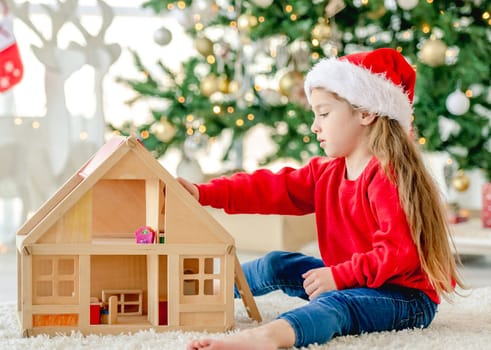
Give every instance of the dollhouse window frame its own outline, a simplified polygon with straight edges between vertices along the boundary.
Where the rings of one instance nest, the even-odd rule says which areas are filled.
[[[180,283],[181,289],[180,294],[182,298],[188,301],[195,299],[203,300],[201,298],[210,299],[223,298],[224,268],[224,256],[212,256],[208,255],[204,256],[198,255],[194,256],[185,256],[181,257],[180,268]]]
[[[79,264],[78,256],[33,256],[33,283],[32,288],[33,304],[39,305],[60,304],[58,305],[70,304],[74,304],[78,302]]]

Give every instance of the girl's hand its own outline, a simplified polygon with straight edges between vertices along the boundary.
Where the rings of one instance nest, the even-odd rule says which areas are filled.
[[[199,200],[199,191],[196,185],[182,178],[178,177],[177,180],[184,188],[187,192],[188,192],[197,200]]]
[[[323,267],[321,268],[312,269],[301,275],[304,279],[303,286],[307,295],[309,295],[309,299],[312,300],[316,298],[320,294],[327,291],[337,290],[337,287],[333,278],[331,270],[329,267]]]

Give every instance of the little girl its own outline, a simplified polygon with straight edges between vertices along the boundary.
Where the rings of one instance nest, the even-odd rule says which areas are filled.
[[[261,295],[279,289],[289,295],[310,300],[306,305],[279,315],[276,320],[220,339],[191,340],[186,349],[272,349],[307,346],[314,343],[324,343],[336,336],[380,331],[427,327],[433,319],[442,295],[454,293],[455,284],[462,286],[452,252],[444,208],[436,187],[424,166],[418,149],[410,137],[410,129],[415,78],[415,72],[400,53],[391,49],[378,49],[370,52],[320,60],[306,76],[305,90],[315,116],[311,128],[327,157],[317,157],[299,169],[285,168],[276,173],[261,169],[251,174],[239,173],[228,178],[222,177],[205,184],[195,185],[181,179],[177,179],[201,204],[223,209],[229,213],[248,213],[302,215],[315,212],[321,259],[297,253],[274,251],[257,260],[243,264],[243,269],[253,295]]]

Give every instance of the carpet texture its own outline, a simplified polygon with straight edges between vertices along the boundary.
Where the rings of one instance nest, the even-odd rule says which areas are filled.
[[[407,330],[396,332],[386,332],[367,334],[356,336],[339,337],[323,345],[312,345],[307,348],[311,350],[398,349],[415,349],[419,350],[428,349],[434,350],[441,349],[491,349],[491,287],[487,287],[466,291],[463,297],[456,297],[452,303],[443,302],[435,319],[428,329]],[[20,338],[15,304],[0,304],[0,349],[71,349],[184,349],[188,340],[205,335],[205,333],[187,332],[173,332],[157,333],[153,331],[143,331],[132,334],[123,334],[116,336],[102,336],[92,335],[84,337],[79,333],[74,332],[69,336],[60,335],[55,337],[39,336],[28,338]],[[281,312],[301,305],[305,302],[298,299],[290,298],[279,292],[256,298],[263,320],[268,321],[273,319]],[[236,329],[243,329],[256,325],[247,317],[241,301],[236,301]],[[223,337],[225,334],[210,334],[211,337]]]

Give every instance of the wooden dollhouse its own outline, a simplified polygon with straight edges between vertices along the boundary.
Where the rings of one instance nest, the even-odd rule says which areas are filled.
[[[78,330],[85,334],[116,334],[152,328],[157,331],[178,330],[226,331],[234,326],[234,280],[237,285],[250,316],[260,322],[260,316],[236,257],[234,240],[223,227],[199,205],[152,156],[136,138],[115,136],[107,143],[49,199],[17,232],[18,280],[18,313],[23,335],[50,334]],[[135,236],[136,231],[147,233],[152,230],[156,235],[148,244],[137,243]]]

